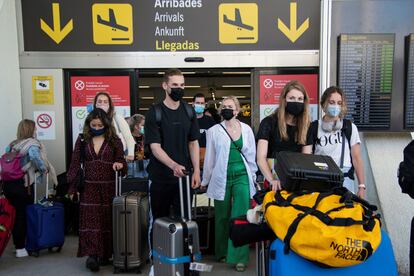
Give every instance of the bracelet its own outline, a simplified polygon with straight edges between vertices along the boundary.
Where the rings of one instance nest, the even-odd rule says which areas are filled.
[[[358,188],[364,188],[362,189],[366,190],[366,188],[365,184],[360,184],[359,183]]]

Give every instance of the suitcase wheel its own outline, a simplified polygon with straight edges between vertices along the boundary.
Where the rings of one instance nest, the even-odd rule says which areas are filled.
[[[113,274],[119,274],[121,272],[120,268],[114,267]]]
[[[38,257],[39,257],[39,251],[30,251],[28,252],[29,256]]]
[[[59,253],[61,251],[62,247],[62,246],[58,247],[57,246],[56,251],[53,250],[53,247],[49,247],[48,250],[49,253],[56,252]]]

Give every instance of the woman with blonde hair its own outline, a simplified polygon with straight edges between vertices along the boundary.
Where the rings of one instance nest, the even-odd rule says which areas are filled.
[[[128,121],[131,132],[136,144],[135,143],[134,157],[134,161],[128,163],[128,177],[137,177],[144,178],[148,177],[148,173],[146,171],[147,166],[149,162],[145,155],[144,146],[145,144],[144,137],[145,139],[144,132],[145,116],[140,114],[135,114],[130,117]]]
[[[241,122],[236,118],[240,110],[240,104],[236,97],[230,96],[223,100],[219,109],[224,121],[215,125],[207,130],[206,139],[206,153],[204,161],[204,168],[201,186],[205,188],[207,185],[207,195],[214,199],[215,213],[215,252],[216,258],[220,261],[235,264],[235,269],[240,272],[244,271],[249,260],[249,250],[248,245],[241,247],[235,248],[229,238],[229,219],[245,214],[250,206],[250,199],[256,192],[254,184],[257,168],[255,160],[256,151],[255,148],[255,138],[252,130],[248,125]]]
[[[331,86],[325,90],[322,95],[320,104],[325,114],[322,119],[312,122],[309,132],[313,143],[314,154],[325,155],[331,156],[344,173],[344,186],[355,194],[354,171],[358,179],[358,183],[357,195],[363,199],[365,195],[365,179],[363,163],[361,152],[361,143],[357,127],[349,120],[344,119],[347,109],[345,95],[342,89],[335,86]]]
[[[280,190],[281,186],[279,181],[267,159],[276,159],[276,152],[285,151],[311,153],[311,142],[308,141],[307,134],[310,122],[309,109],[309,98],[305,88],[300,82],[294,80],[287,83],[282,90],[279,99],[279,107],[270,115],[261,121],[257,135],[257,163],[264,177],[271,186],[273,190]]]
[[[57,184],[56,174],[54,169],[47,159],[46,154],[46,150],[44,146],[36,137],[36,126],[34,121],[28,119],[24,119],[18,124],[17,135],[17,139],[12,142],[6,149],[6,153],[15,151],[20,157],[20,165],[23,174],[21,178],[17,179],[6,179],[3,175],[3,180],[4,184],[3,188],[4,194],[16,211],[16,216],[13,231],[13,240],[16,250],[16,257],[25,257],[29,255],[26,249],[26,232],[27,228],[26,221],[26,207],[34,202],[33,198],[34,190],[33,184],[35,181],[35,172],[39,172],[42,174],[49,172],[53,184]]]

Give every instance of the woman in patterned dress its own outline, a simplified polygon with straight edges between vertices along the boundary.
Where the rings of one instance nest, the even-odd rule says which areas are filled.
[[[86,263],[86,267],[93,271],[99,271],[99,265],[107,264],[112,255],[112,209],[111,205],[115,192],[115,170],[122,170],[123,175],[126,173],[127,167],[124,157],[122,142],[117,136],[114,128],[106,112],[99,108],[95,108],[86,118],[83,131],[85,142],[84,148],[85,152],[85,175],[84,188],[80,196],[80,216],[79,239],[78,257],[88,256]],[[70,184],[70,194],[72,195],[77,192],[76,187],[78,171],[80,167],[80,154],[81,142],[79,137],[76,142],[68,174],[68,181]]]

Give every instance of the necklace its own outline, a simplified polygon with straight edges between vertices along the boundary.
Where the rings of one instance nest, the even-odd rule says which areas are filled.
[[[237,131],[237,124],[234,124],[233,126],[229,124],[227,127],[230,132],[232,133],[236,133]]]

